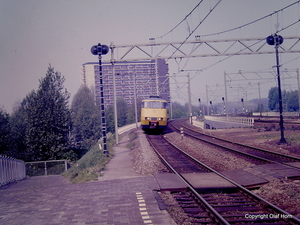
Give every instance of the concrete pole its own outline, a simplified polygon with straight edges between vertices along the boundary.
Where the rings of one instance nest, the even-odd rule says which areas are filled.
[[[208,117],[210,114],[209,110],[209,106],[208,93],[208,85],[206,85],[206,93],[207,107],[207,113]]]
[[[298,109],[299,115],[300,117],[300,86],[299,73],[299,69],[297,69],[297,73],[298,87],[298,106],[299,104]]]
[[[137,102],[136,87],[136,73],[134,70],[134,100],[135,110],[135,114],[136,128],[138,127],[138,123],[137,110]]]
[[[190,122],[192,125],[192,111],[191,98],[191,94],[190,79],[190,75],[188,72],[188,96],[189,106],[188,108],[189,112]]]
[[[158,97],[160,93],[159,92],[159,83],[158,68],[158,60],[155,60],[155,66],[156,80],[156,94]]]
[[[174,118],[173,117],[173,115],[172,102],[170,97],[170,119]]]
[[[112,69],[113,85],[113,91],[114,107],[114,114],[115,130],[115,140],[117,145],[119,144],[118,137],[118,127],[117,110],[117,104],[116,93],[115,76],[115,66],[114,51],[115,45],[114,47],[113,42],[111,42],[111,47],[110,45],[111,51],[111,59]]]
[[[228,107],[228,103],[227,99],[228,99],[227,93],[227,89],[226,74],[224,70],[224,79],[225,93],[225,101],[226,115],[226,121],[228,121],[228,110],[229,112]]]
[[[261,96],[260,86],[260,82],[258,82],[258,86],[259,98],[259,105],[260,117],[262,117],[262,109]]]

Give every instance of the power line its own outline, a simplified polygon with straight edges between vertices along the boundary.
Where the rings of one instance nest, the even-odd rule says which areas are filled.
[[[207,14],[200,22],[196,27],[186,38],[179,46],[177,49],[176,47],[176,49],[166,61],[168,61],[179,49],[189,38],[198,28],[206,19],[219,4],[222,0],[219,0],[215,5]]]
[[[252,47],[253,46],[262,41],[265,41],[265,39],[260,39],[262,40],[259,40],[251,45],[248,46],[243,49],[241,49],[241,50],[226,57],[206,67],[201,69],[198,71],[197,71],[195,75],[191,77],[191,80],[201,73],[202,72],[209,69],[210,68],[224,61],[241,52],[248,48]],[[298,20],[283,28],[279,31],[277,32],[280,32],[289,28],[293,25],[298,24],[296,23],[300,22],[300,19],[298,19]],[[298,58],[297,56],[296,60]],[[299,0],[298,2],[300,2]]]
[[[283,8],[272,13],[262,17],[253,21],[237,27],[227,30],[220,32],[213,33],[211,34],[201,35],[201,37],[205,37],[210,36],[218,35],[233,31],[247,26],[252,24],[269,17],[292,6],[300,2],[300,0],[298,1],[293,3]]]
[[[155,39],[162,38],[172,32],[182,23],[192,14],[195,9],[199,7],[199,5],[204,1],[202,0],[193,8],[193,9],[190,13],[185,16],[184,19],[183,19],[174,27],[169,31],[163,35],[155,38]]]

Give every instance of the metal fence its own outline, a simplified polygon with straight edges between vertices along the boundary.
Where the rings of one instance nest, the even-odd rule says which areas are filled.
[[[67,160],[52,160],[48,161],[40,161],[30,162],[26,162],[26,172],[28,176],[38,176],[57,175],[61,174],[66,171],[67,171],[68,167],[68,165]]]
[[[26,178],[26,174],[25,163],[24,161],[13,158],[8,156],[2,155],[0,155],[0,186],[2,186],[11,182],[12,182]]]

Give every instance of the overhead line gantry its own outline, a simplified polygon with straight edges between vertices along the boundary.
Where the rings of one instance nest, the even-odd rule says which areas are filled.
[[[125,45],[111,45],[110,48],[114,48],[117,52],[115,62],[134,61],[139,60],[172,59],[204,57],[225,56],[244,55],[267,54],[274,54],[274,49],[269,47],[266,43],[266,38],[250,38],[230,39],[202,40],[196,37],[196,40],[183,42],[166,42],[156,43],[152,41],[143,44]],[[284,46],[279,46],[279,53],[300,53],[300,37],[294,36],[284,37],[285,42]],[[139,54],[139,57],[134,55]],[[203,47],[204,50],[199,49]],[[173,54],[175,50],[176,54]]]

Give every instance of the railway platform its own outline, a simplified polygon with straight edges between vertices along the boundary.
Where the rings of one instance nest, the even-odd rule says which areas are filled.
[[[51,225],[70,224],[144,224],[148,225],[153,224],[158,225],[175,224],[166,211],[163,204],[156,191],[152,190],[158,190],[159,186],[154,176],[142,176],[136,173],[132,168],[130,150],[125,147],[128,139],[126,134],[115,149],[115,156],[108,165],[103,177],[97,181],[78,184],[73,184],[69,182],[62,176],[54,176],[32,177],[16,183],[0,188],[0,224],[47,224]]]

